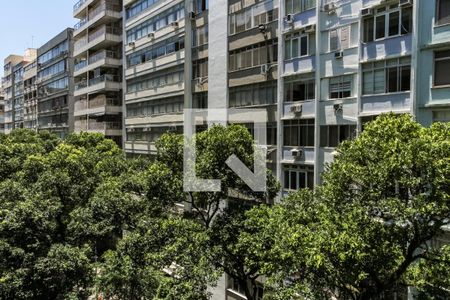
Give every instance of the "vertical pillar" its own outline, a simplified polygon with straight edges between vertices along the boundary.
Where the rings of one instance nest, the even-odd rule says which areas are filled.
[[[314,143],[314,184],[316,185],[320,184],[320,172],[321,166],[323,162],[320,159],[320,110],[321,88],[321,50],[322,52],[321,45],[321,1],[317,1],[316,6],[316,42],[315,73],[315,110],[315,127],[314,134],[315,138]]]
[[[223,109],[227,109],[229,105],[228,98],[228,15],[228,0],[217,0],[211,5],[209,5],[209,13],[208,17],[209,31],[208,35],[209,39],[208,46],[208,108]]]
[[[283,182],[282,160],[283,140],[283,124],[282,120],[284,108],[284,80],[283,76],[284,70],[284,52],[285,54],[284,35],[283,33],[284,29],[285,1],[286,0],[280,0],[279,6],[278,27],[278,70],[277,93],[277,149],[276,172],[276,176],[279,182]],[[281,198],[281,194],[278,196]]]

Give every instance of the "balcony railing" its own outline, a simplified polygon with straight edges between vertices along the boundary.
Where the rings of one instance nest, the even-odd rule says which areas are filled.
[[[84,88],[88,86],[92,86],[98,84],[102,82],[120,82],[120,80],[119,76],[115,75],[108,74],[104,74],[104,75],[99,76],[89,80],[89,83],[86,82],[88,81],[82,81],[75,84],[75,90],[78,90]]]
[[[91,56],[90,56],[88,60],[84,60],[78,63],[74,66],[75,71],[79,71],[81,69],[102,59],[109,58],[111,58],[118,59],[119,55],[116,52],[107,50],[103,50],[103,51],[98,52]]]
[[[75,102],[75,109],[76,111],[81,110],[93,108],[103,107],[108,105],[109,106],[119,106],[121,105],[121,101],[116,98],[112,98],[98,97],[91,100],[82,100]]]
[[[106,11],[106,10],[110,10],[114,11],[119,12],[121,11],[121,7],[119,5],[115,5],[110,3],[103,3],[91,10],[88,15],[88,16],[84,18],[74,26],[75,30],[77,30],[81,28],[87,23],[91,20],[93,19],[100,14]]]
[[[90,130],[97,131],[116,130],[120,130],[121,128],[121,123],[119,122],[96,122],[90,121],[92,122],[87,122],[87,120],[82,120],[78,121],[75,121],[75,122],[74,126],[76,131],[81,131]]]
[[[73,10],[74,12],[78,10],[84,3],[86,3],[87,0],[81,0],[79,1],[73,6]]]

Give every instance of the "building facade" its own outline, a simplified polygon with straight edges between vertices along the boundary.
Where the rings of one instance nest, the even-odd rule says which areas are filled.
[[[75,88],[74,93],[75,101],[74,106],[75,132],[85,131],[102,133],[122,146],[122,0],[94,0],[86,1],[82,0],[74,6],[74,17],[79,19],[73,34],[75,39],[74,50],[75,63],[74,74]]]
[[[62,138],[74,129],[73,105],[73,90],[74,86],[73,79],[73,29],[67,28],[38,49],[37,66],[37,79],[36,79],[38,91],[38,128],[41,130],[48,130]]]
[[[13,129],[20,128],[24,128],[24,67],[36,59],[37,49],[26,49],[24,56],[16,55],[9,55],[4,61],[4,76],[2,80],[2,83],[4,91],[4,99],[5,103],[4,110],[4,133],[10,133]]]
[[[3,89],[0,85],[0,134],[4,134],[4,117],[5,107],[4,98]]]
[[[37,84],[37,61],[35,58],[34,60],[24,65],[23,82],[24,97],[23,106],[23,115],[24,128],[30,129],[37,130],[38,121],[38,104],[37,91],[38,93]]]
[[[363,129],[365,123],[384,113],[390,112],[411,114],[421,123],[428,126],[434,121],[450,121],[450,76],[447,70],[450,66],[450,0],[419,1],[403,0],[316,0],[239,0],[217,1],[210,5],[204,0],[173,1],[129,0],[124,2],[124,150],[131,154],[151,154],[155,152],[154,142],[164,131],[182,131],[182,108],[257,108],[267,110],[267,128],[268,164],[282,183],[283,193],[318,184],[326,164],[332,161],[339,143],[355,136]],[[229,299],[244,299],[231,287],[225,293]],[[244,124],[251,130],[252,124]]]

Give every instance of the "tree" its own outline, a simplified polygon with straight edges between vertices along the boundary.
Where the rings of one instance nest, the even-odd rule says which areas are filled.
[[[448,248],[432,249],[429,241],[444,236],[443,227],[450,223],[450,124],[435,123],[429,128],[423,128],[406,115],[397,116],[390,114],[381,116],[367,126],[357,139],[345,142],[338,147],[338,154],[323,174],[323,184],[313,192],[301,191],[288,197],[283,203],[272,208],[259,206],[248,214],[247,226],[258,228],[250,245],[258,255],[254,259],[255,263],[262,262],[262,272],[269,276],[269,288],[282,297],[292,297],[299,294],[318,299],[334,297],[341,299],[378,299],[392,292],[400,290],[408,284],[423,287],[425,282],[432,282],[440,271],[449,269]],[[448,280],[441,279],[433,286],[448,288]],[[417,276],[418,272],[411,274],[419,266],[424,276]]]
[[[247,129],[241,126],[233,125],[227,127],[221,126],[214,126],[203,132],[196,134],[192,142],[196,148],[196,174],[202,178],[221,179],[222,187],[219,192],[183,192],[183,149],[184,139],[182,135],[170,133],[163,135],[157,142],[157,154],[156,159],[142,176],[144,185],[143,193],[151,207],[148,217],[138,230],[131,233],[120,242],[117,250],[107,252],[105,259],[105,272],[101,278],[100,287],[107,292],[107,296],[117,295],[129,299],[134,299],[139,295],[149,299],[208,299],[207,285],[213,285],[218,278],[218,274],[225,271],[229,276],[237,280],[245,287],[247,299],[255,299],[256,279],[259,275],[257,268],[248,268],[246,264],[248,251],[243,251],[245,247],[236,248],[235,236],[244,229],[245,211],[260,203],[271,202],[276,195],[279,186],[272,174],[267,172],[267,192],[253,192],[225,163],[228,157],[233,154],[237,155],[247,166],[252,167],[255,144]],[[173,210],[177,203],[184,203],[192,209],[181,214]],[[176,272],[169,278],[163,276],[161,270],[175,264]],[[137,270],[131,276],[129,270]],[[240,195],[240,200],[232,195]]]
[[[141,201],[142,197],[137,197],[141,187],[139,181],[133,184],[129,182],[130,174],[136,174],[147,168],[145,163],[126,160],[122,152],[113,141],[106,139],[102,135],[85,133],[70,135],[63,140],[44,132],[38,133],[26,130],[18,130],[7,136],[0,136],[0,299],[47,299],[86,298],[92,294],[95,267],[97,258],[106,251],[115,247],[118,240],[122,237],[124,230],[130,230],[137,226],[137,218],[148,210],[145,201]]]

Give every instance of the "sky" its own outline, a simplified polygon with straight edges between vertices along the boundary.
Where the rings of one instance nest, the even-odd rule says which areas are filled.
[[[43,45],[49,40],[68,27],[72,27],[78,22],[73,17],[73,6],[77,0],[0,0],[0,77],[3,77],[3,62],[6,57],[11,54],[23,55],[26,48],[37,48]]]

